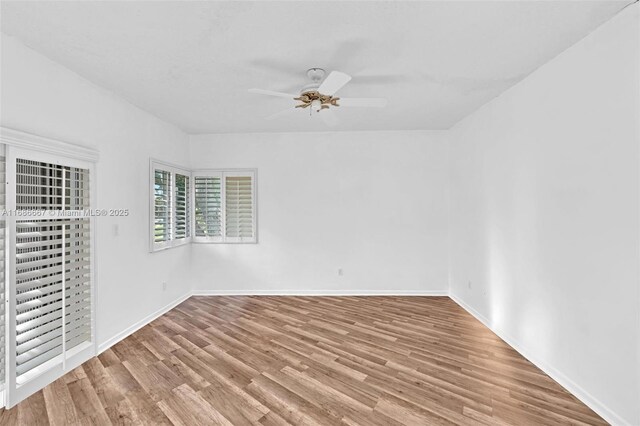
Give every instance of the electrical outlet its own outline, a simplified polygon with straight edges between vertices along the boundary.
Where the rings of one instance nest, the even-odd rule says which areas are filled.
[[[338,276],[342,276],[344,275],[343,273],[343,269],[341,268],[340,268],[338,270]]]
[[[470,281],[468,281],[468,288],[471,289],[472,287],[472,282]]]
[[[113,236],[119,236],[119,226],[118,224],[114,224],[113,227]]]
[[[166,291],[167,289],[167,284],[168,283],[164,282],[163,281],[162,286],[163,291]]]

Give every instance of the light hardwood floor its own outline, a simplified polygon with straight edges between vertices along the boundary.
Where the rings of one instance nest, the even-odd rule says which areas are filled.
[[[8,411],[0,413],[0,424],[87,424],[278,425],[403,425],[482,424],[512,425],[607,424],[598,416],[447,297],[194,297]]]

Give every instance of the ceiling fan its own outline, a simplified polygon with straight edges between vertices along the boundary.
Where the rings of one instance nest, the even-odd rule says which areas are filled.
[[[312,68],[307,71],[307,76],[312,81],[301,89],[299,95],[260,89],[249,89],[250,93],[260,94],[279,97],[288,98],[299,103],[266,118],[273,119],[288,115],[300,109],[308,109],[311,116],[314,112],[319,115],[327,125],[334,126],[339,122],[334,112],[335,107],[384,107],[388,101],[383,98],[340,98],[334,95],[349,82],[352,77],[340,71],[333,71],[323,80],[326,70],[319,68]]]

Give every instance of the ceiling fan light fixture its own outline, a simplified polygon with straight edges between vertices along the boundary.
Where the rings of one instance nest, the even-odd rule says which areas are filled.
[[[311,103],[311,108],[315,111],[319,112],[322,108],[322,101],[319,99],[314,99]]]

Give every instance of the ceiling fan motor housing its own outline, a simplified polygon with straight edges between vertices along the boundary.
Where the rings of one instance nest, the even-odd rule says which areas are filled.
[[[315,67],[316,68],[311,68],[307,70],[307,76],[313,81],[319,83],[324,78],[325,74],[326,73],[324,69]]]
[[[311,68],[307,71],[307,75],[312,82],[306,85],[301,89],[300,93],[303,94],[310,92],[317,91],[326,73],[324,69],[320,68]]]

